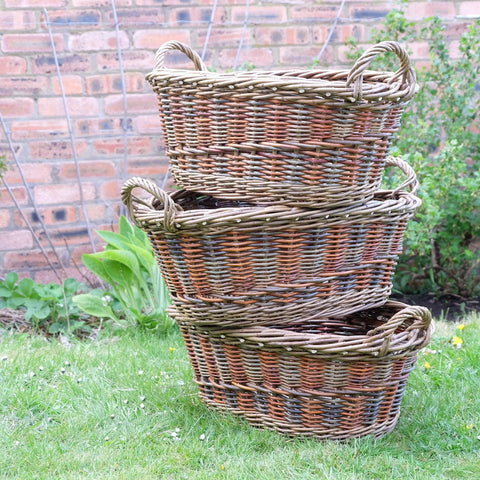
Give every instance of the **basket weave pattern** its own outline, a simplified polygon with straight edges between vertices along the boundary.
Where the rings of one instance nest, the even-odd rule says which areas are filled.
[[[172,173],[176,183],[183,188],[208,194],[220,198],[230,198],[316,208],[325,203],[330,207],[348,205],[371,199],[379,184],[393,135],[399,129],[401,113],[416,92],[416,79],[405,50],[395,42],[382,42],[363,54],[350,70],[315,70],[226,73],[209,72],[198,55],[187,46],[175,41],[164,44],[157,52],[155,69],[146,76],[158,98],[161,121]],[[397,72],[373,72],[366,69],[376,56],[385,52],[395,52],[401,65]],[[181,50],[193,61],[196,71],[165,68],[165,57],[169,50]]]
[[[133,178],[123,187],[122,197],[136,223],[148,234],[158,261],[174,302],[183,313],[190,312],[199,323],[209,323],[208,316],[212,313],[211,322],[220,324],[251,323],[251,317],[245,313],[254,311],[255,322],[264,324],[286,322],[299,315],[346,313],[385,303],[391,290],[391,281],[407,221],[414,213],[420,202],[416,196],[403,190],[378,192],[373,200],[357,207],[319,210],[308,210],[283,206],[224,206],[224,201],[181,190],[170,196],[148,180]],[[416,183],[415,175],[405,162],[389,159],[389,164],[399,166],[408,174],[410,187]],[[137,186],[153,195],[148,203],[131,193]]]
[[[409,374],[414,367],[418,350],[429,342],[432,329],[430,312],[422,307],[412,307],[396,302],[389,302],[382,307],[357,313],[347,317],[297,321],[283,328],[258,326],[232,330],[195,326],[172,306],[169,312],[179,323],[202,399],[211,406],[245,416],[252,425],[278,430],[289,434],[334,439],[343,439],[370,434],[380,436],[394,428],[399,414],[401,401]]]

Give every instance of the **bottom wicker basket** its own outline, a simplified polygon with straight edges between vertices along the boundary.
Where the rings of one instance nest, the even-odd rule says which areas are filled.
[[[275,430],[287,435],[316,437],[322,439],[343,440],[366,435],[380,436],[394,429],[399,416],[401,401],[409,374],[415,366],[418,350],[428,344],[433,328],[430,312],[425,308],[390,301],[381,307],[363,311],[341,318],[328,318],[312,321],[299,321],[287,326],[275,327],[258,326],[236,329],[196,326],[170,306],[169,313],[179,324],[194,372],[194,380],[198,384],[200,397],[209,406],[243,416],[251,425]]]

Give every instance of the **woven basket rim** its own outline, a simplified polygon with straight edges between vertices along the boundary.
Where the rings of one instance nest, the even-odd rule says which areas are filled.
[[[328,333],[319,333],[297,332],[274,326],[259,326],[232,328],[228,328],[216,326],[199,326],[189,321],[188,317],[181,315],[174,306],[169,306],[167,311],[179,324],[196,331],[200,334],[206,334],[212,339],[219,339],[226,344],[230,341],[254,348],[272,349],[280,349],[290,353],[339,355],[343,360],[365,354],[374,357],[382,357],[403,354],[409,350],[418,350],[428,344],[434,329],[434,325],[430,311],[426,307],[409,305],[399,302],[387,301],[384,306],[370,309],[370,312],[380,312],[387,309],[392,309],[396,311],[384,324],[370,330],[364,335],[347,335]],[[362,311],[343,317],[346,323],[350,317],[362,315]],[[330,316],[331,319],[339,320],[341,317]],[[298,326],[302,324],[301,319],[295,322]],[[316,322],[321,323],[322,319]],[[400,327],[404,328],[398,331]]]
[[[239,72],[215,72],[209,71],[199,56],[189,46],[177,41],[170,41],[162,45],[157,51],[154,69],[145,76],[153,87],[158,82],[185,84],[190,90],[192,87],[207,88],[201,95],[214,95],[223,90],[248,89],[255,96],[260,91],[269,92],[275,97],[279,91],[292,94],[296,98],[300,95],[313,95],[323,98],[338,98],[348,102],[366,101],[380,103],[407,101],[414,96],[418,89],[416,77],[407,52],[398,42],[390,41],[380,42],[361,55],[350,70],[342,69],[333,70],[321,69],[278,70]],[[400,68],[395,72],[385,72],[366,69],[376,56],[386,52],[395,53],[400,61]],[[166,68],[164,64],[165,55],[170,50],[178,50],[186,54],[193,62],[196,70]]]

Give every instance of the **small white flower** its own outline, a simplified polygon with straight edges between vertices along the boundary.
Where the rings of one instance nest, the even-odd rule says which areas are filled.
[[[3,356],[1,360],[3,361],[7,361],[8,359],[8,357],[7,356]]]
[[[66,361],[64,362],[66,366],[70,366],[72,364],[68,361]]]
[[[36,376],[36,373],[32,372],[30,372],[29,375],[31,378]]]
[[[114,413],[113,415],[112,413],[110,416],[111,419],[114,419],[115,417]]]
[[[42,371],[44,370],[44,367],[43,366],[39,366],[39,370]]]
[[[173,432],[171,432],[171,436],[174,438],[177,438],[178,437],[178,433],[175,431]]]
[[[105,441],[109,441],[109,437],[107,437],[109,436],[105,437]]]
[[[146,397],[145,396],[141,396],[139,397],[142,402],[145,401]]]
[[[127,400],[126,398],[124,401],[124,404],[128,404],[129,402],[128,398]]]
[[[138,375],[143,375],[144,371],[143,370],[139,370],[138,373]]]
[[[60,370],[62,374],[66,372],[64,371],[66,371],[64,367],[63,366]]]
[[[145,407],[145,406],[142,402],[140,405],[141,410],[142,409],[146,408]]]
[[[201,441],[205,440],[206,437],[205,434],[201,434],[199,438],[200,438]]]

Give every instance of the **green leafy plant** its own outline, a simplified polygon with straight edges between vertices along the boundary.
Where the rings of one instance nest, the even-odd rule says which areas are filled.
[[[402,10],[392,10],[381,27],[372,36],[373,43],[385,40],[397,40],[407,47],[411,41],[427,42],[431,64],[416,71],[420,90],[411,105],[406,111],[392,153],[403,156],[416,170],[420,183],[419,195],[424,202],[416,217],[408,226],[404,244],[404,253],[400,259],[395,278],[396,288],[407,293],[426,291],[470,297],[480,294],[479,270],[480,266],[480,154],[479,143],[480,96],[478,87],[480,76],[480,22],[470,24],[459,38],[459,56],[452,56],[444,35],[445,27],[438,17],[427,19],[423,26],[407,21]],[[377,68],[396,69],[394,55],[383,57]],[[360,53],[357,48],[352,54],[355,58]]]
[[[85,287],[73,278],[66,279],[62,285],[52,283],[46,284],[35,283],[31,278],[24,278],[20,280],[17,273],[11,271],[0,284],[0,309],[6,309],[19,310],[23,312],[24,320],[36,328],[45,330],[52,334],[63,332],[89,332],[91,328],[86,321],[90,318],[72,302],[72,297]]]
[[[107,243],[103,251],[91,254],[84,254],[82,258],[84,265],[101,280],[110,285],[112,295],[118,302],[121,308],[117,312],[112,308],[112,304],[103,297],[89,293],[76,296],[72,299],[78,306],[88,314],[99,317],[109,318],[117,322],[126,319],[146,328],[168,328],[174,323],[167,315],[165,310],[169,303],[169,296],[158,265],[155,259],[151,245],[145,233],[138,227],[131,225],[123,215],[119,221],[119,232],[101,231],[96,232]]]

